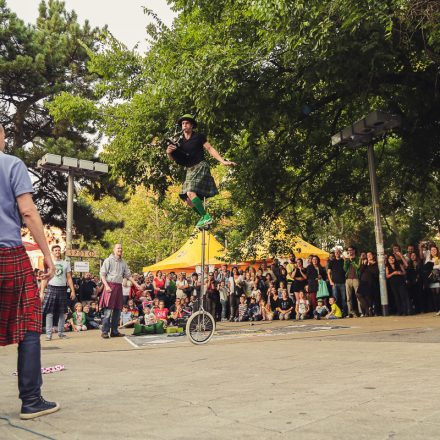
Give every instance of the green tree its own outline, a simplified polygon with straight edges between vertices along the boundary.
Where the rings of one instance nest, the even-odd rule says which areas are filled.
[[[8,134],[7,151],[23,159],[33,176],[36,202],[46,223],[64,227],[66,204],[66,177],[53,172],[40,170],[36,167],[38,159],[46,153],[52,153],[87,159],[95,159],[100,139],[96,124],[98,118],[94,92],[95,75],[90,73],[87,68],[89,57],[87,50],[97,50],[105,29],[92,28],[87,21],[82,25],[78,23],[76,12],[67,12],[64,3],[56,0],[42,1],[39,7],[39,16],[35,25],[27,25],[8,8],[5,0],[0,0],[0,121],[5,127]],[[75,224],[85,236],[99,235],[104,227],[113,227],[90,215],[91,209],[86,204],[75,204]],[[95,189],[94,194],[104,191],[116,191],[116,186],[105,177],[92,185],[87,180],[79,179],[79,184]]]
[[[359,217],[345,238],[373,248],[372,235],[364,232],[372,222],[364,216],[369,213],[370,197],[366,149],[332,148],[329,141],[332,134],[376,108],[402,115],[403,125],[394,135],[377,144],[376,151],[384,217],[390,225],[390,239],[398,238],[391,222],[393,215],[399,228],[411,230],[411,219],[403,220],[405,212],[424,213],[419,217],[429,233],[438,225],[439,213],[422,209],[419,195],[425,190],[427,181],[438,182],[440,166],[439,150],[440,116],[438,71],[440,60],[440,3],[426,0],[415,2],[407,0],[307,0],[233,0],[175,0],[170,3],[179,14],[170,30],[159,22],[149,30],[151,49],[142,57],[136,57],[114,41],[109,41],[105,50],[92,58],[91,71],[100,76],[99,92],[108,99],[100,109],[103,130],[110,140],[103,155],[125,181],[155,189],[161,195],[180,178],[179,171],[167,159],[160,140],[181,113],[196,112],[202,127],[217,148],[240,165],[226,180],[234,208],[234,230],[226,233],[237,252],[242,241],[259,230],[269,228],[274,219],[281,217],[290,230],[312,240],[318,239],[333,219],[344,219],[347,215]],[[115,80],[113,63],[124,65]]]

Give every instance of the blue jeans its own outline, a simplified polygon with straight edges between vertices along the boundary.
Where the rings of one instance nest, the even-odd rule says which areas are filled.
[[[50,336],[52,335],[53,321],[53,314],[51,313],[47,313],[46,316],[46,335]],[[60,313],[58,319],[58,334],[60,335],[64,333],[65,315],[64,313]]]
[[[41,370],[41,357],[40,334],[37,332],[27,331],[24,338],[18,345],[18,364],[17,362],[18,379],[19,397],[23,402],[25,404],[34,400],[41,396],[42,377]]]
[[[347,314],[346,290],[346,288],[345,283],[335,283],[332,287],[332,294],[338,306],[341,308],[343,315]]]
[[[222,308],[221,315],[221,319],[225,319],[226,318],[227,306],[227,300],[222,300],[220,299],[221,306]]]
[[[121,311],[122,310],[116,309],[110,309],[106,308],[102,311],[104,312],[102,320],[102,333],[108,333],[111,328],[111,333],[113,334],[117,334],[118,332],[118,328]]]

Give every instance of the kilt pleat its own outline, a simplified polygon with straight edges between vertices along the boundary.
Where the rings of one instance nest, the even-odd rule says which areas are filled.
[[[193,192],[197,194],[199,198],[207,198],[212,197],[218,194],[218,190],[210,171],[209,164],[205,161],[203,161],[198,164],[186,170],[186,177],[179,196],[183,199],[187,199],[187,192]]]
[[[69,304],[67,290],[67,286],[53,286],[49,284],[44,298],[42,309],[44,314],[51,313],[66,313]]]
[[[8,248],[0,248],[0,346],[18,343],[22,341],[26,332],[31,331],[41,333],[42,329],[42,310],[38,287],[29,258],[23,246]]]

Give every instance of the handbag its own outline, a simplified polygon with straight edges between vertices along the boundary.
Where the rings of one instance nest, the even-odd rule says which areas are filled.
[[[316,297],[317,298],[326,298],[330,296],[330,294],[328,288],[327,283],[321,279],[321,280],[318,281],[318,291]]]

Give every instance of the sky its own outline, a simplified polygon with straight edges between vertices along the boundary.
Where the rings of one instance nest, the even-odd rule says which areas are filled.
[[[142,52],[146,50],[147,46],[145,39],[146,36],[145,27],[151,20],[148,16],[144,15],[142,5],[154,11],[166,25],[170,26],[175,15],[168,6],[166,0],[64,0],[67,9],[76,11],[80,24],[87,18],[91,25],[101,27],[107,24],[111,33],[119,40],[125,44],[131,49],[137,43],[139,43],[139,51]],[[38,13],[38,6],[41,0],[7,0],[8,7],[18,15],[18,17],[29,23],[35,23]]]

